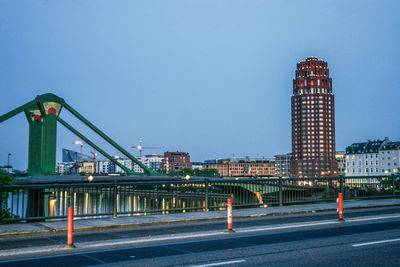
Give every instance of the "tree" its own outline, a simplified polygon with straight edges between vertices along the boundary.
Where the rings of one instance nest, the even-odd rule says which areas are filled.
[[[2,198],[1,205],[0,210],[1,208],[1,217],[4,218],[13,218],[16,216],[11,214],[10,209],[7,208],[7,192],[3,192],[0,197]],[[2,168],[0,168],[0,186],[5,185],[9,185],[13,183],[14,179],[14,177],[8,173],[4,172]]]

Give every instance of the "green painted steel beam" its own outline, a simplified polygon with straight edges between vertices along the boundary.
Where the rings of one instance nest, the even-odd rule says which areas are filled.
[[[135,175],[136,173],[120,163],[107,153],[99,147],[92,142],[78,131],[62,119],[59,116],[57,120],[62,124],[62,125],[75,134],[85,142],[91,146],[104,156],[114,163],[126,172],[131,175]]]
[[[41,154],[42,148],[42,123],[39,119],[35,121],[31,121],[29,124],[29,138],[28,161],[28,174],[30,175],[37,174],[41,174],[43,173],[42,168],[42,152]]]
[[[152,175],[163,175],[149,168],[133,156],[123,148],[120,146],[95,126],[87,120],[80,114],[70,106],[66,103],[65,102],[64,107],[80,120],[104,139],[110,144],[142,168],[147,174]]]
[[[42,157],[42,173],[45,174],[52,174],[52,175],[56,173],[56,152],[57,130],[57,116],[54,114],[49,114],[43,119],[42,128],[42,151],[41,149]]]
[[[7,113],[1,116],[0,117],[0,123],[28,109],[35,105],[37,105],[37,100],[33,100],[29,102]]]

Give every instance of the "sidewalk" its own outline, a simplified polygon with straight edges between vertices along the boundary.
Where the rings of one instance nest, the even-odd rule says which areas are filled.
[[[226,210],[221,211],[199,212],[192,212],[161,215],[133,216],[119,217],[115,219],[111,218],[95,219],[79,219],[74,221],[74,231],[85,231],[106,229],[113,228],[147,226],[168,224],[192,222],[220,220],[226,219]],[[321,204],[307,204],[278,207],[257,208],[247,209],[233,209],[233,220],[243,218],[268,216],[289,215],[294,214],[311,213],[329,211],[336,211],[337,203],[323,203]],[[0,238],[5,237],[30,235],[41,234],[58,233],[67,231],[67,220],[61,221],[44,222],[28,223],[20,223],[0,225]],[[400,199],[381,199],[379,200],[368,200],[348,201],[344,202],[344,215],[347,209],[357,209],[372,208],[396,206],[400,206]]]

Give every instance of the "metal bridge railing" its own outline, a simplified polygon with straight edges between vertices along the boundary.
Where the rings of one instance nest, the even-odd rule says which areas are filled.
[[[341,177],[319,178],[287,178],[245,179],[213,179],[181,181],[150,181],[146,182],[124,181],[65,184],[13,185],[0,185],[0,218],[1,222],[21,221],[25,222],[41,220],[55,220],[67,218],[68,205],[73,205],[75,217],[103,217],[134,216],[158,213],[163,214],[182,212],[215,210],[226,209],[226,198],[232,198],[234,207],[238,208],[247,207],[265,207],[273,205],[282,205],[298,203],[313,203],[334,201],[338,193],[342,192],[345,200],[396,197],[400,196],[399,184],[400,178],[395,176],[375,176],[373,177]]]

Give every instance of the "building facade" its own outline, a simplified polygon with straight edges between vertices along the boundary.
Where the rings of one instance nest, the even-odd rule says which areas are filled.
[[[271,160],[265,159],[252,159],[250,158],[238,159],[224,159],[206,160],[204,164],[204,169],[217,169],[220,176],[227,176],[231,177],[238,176],[275,176],[275,162]]]
[[[56,173],[59,174],[71,174],[71,170],[72,168],[75,164],[75,162],[63,162],[61,163],[56,163]]]
[[[143,156],[135,157],[146,166],[154,170],[158,171],[162,170],[162,164],[165,156],[154,154],[150,155]],[[144,173],[144,170],[136,164],[133,164],[133,170],[138,173]]]
[[[192,164],[190,160],[190,157],[189,153],[184,152],[180,152],[176,151],[178,152],[165,152],[164,154],[164,158],[163,167],[166,171],[168,173],[170,172],[174,172],[182,170],[186,168],[192,169]]]
[[[197,169],[198,170],[202,170],[204,166],[204,163],[202,162],[192,162],[192,168],[193,170]]]
[[[116,172],[115,171],[115,165],[112,161],[108,160],[101,160],[96,162],[96,173],[103,174],[107,174]]]
[[[337,161],[338,167],[338,175],[345,175],[346,171],[346,167],[345,152],[336,152],[335,157]]]
[[[78,170],[79,173],[92,174],[96,173],[95,172],[95,163],[92,161],[85,161],[81,163],[81,165]]]
[[[279,177],[288,178],[290,175],[290,163],[292,156],[291,152],[286,154],[280,155],[276,155],[274,156],[275,160],[275,176]]]
[[[131,160],[127,158],[116,158],[117,161],[122,165],[127,168],[132,170],[134,165],[132,161],[133,160]],[[117,165],[113,163],[112,162],[112,166],[114,166],[115,171],[113,172],[117,173],[121,173],[124,174],[125,172],[124,170]]]
[[[105,174],[116,173],[125,174],[124,170],[109,160],[101,160],[96,162],[96,172],[101,174]],[[161,155],[157,155],[154,154],[150,155],[135,157],[146,166],[154,170],[159,171],[162,169],[162,165],[164,157]],[[130,169],[137,173],[144,173],[144,171],[141,167],[136,164],[131,160],[127,158],[116,157],[115,159],[121,164],[129,169]]]
[[[293,81],[293,93],[291,97],[292,129],[292,156],[290,174],[291,177],[320,177],[337,175],[337,162],[335,158],[335,133],[334,98],[332,90],[332,79],[329,75],[328,63],[315,57],[311,57],[297,64],[296,77]]]
[[[383,140],[376,140],[359,143],[354,143],[346,148],[346,176],[364,176],[387,175],[394,174],[399,171],[400,159],[400,142],[391,142],[387,137]]]

